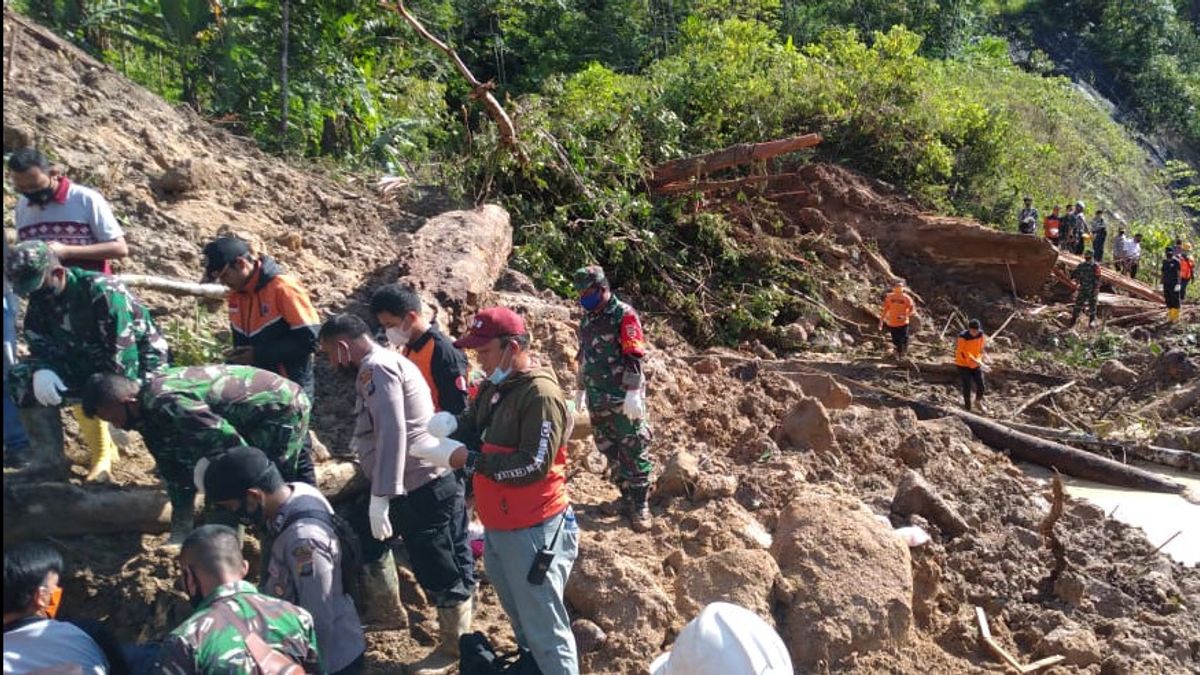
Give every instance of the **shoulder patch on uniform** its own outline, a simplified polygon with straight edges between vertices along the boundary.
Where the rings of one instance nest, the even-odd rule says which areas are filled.
[[[371,382],[373,376],[371,370],[365,370],[359,374],[358,379],[359,385],[366,385]]]
[[[295,561],[298,576],[311,576],[314,574],[313,555],[313,547],[309,544],[305,543],[298,546],[292,551],[292,555]]]

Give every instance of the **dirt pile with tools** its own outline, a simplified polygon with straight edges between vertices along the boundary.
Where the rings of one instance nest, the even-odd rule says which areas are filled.
[[[816,255],[814,306],[787,327],[790,347],[759,344],[697,353],[661,318],[647,317],[649,398],[659,473],[651,532],[636,534],[602,507],[618,495],[582,423],[570,444],[569,487],[583,532],[581,553],[566,592],[581,647],[584,673],[640,673],[702,605],[718,599],[742,603],[776,626],[802,672],[1001,672],[1006,667],[980,642],[975,607],[984,609],[997,642],[1024,664],[1045,656],[1064,656],[1048,673],[1188,672],[1200,669],[1200,572],[1168,559],[1141,533],[1080,500],[1057,501],[1049,486],[982,442],[957,418],[923,419],[891,393],[944,406],[958,402],[956,373],[945,365],[950,342],[965,315],[982,317],[996,338],[989,404],[998,419],[1028,404],[1015,420],[1035,426],[1095,428],[1184,451],[1195,409],[1196,330],[1154,323],[1110,331],[1102,355],[1096,340],[1052,326],[1064,307],[1032,301],[1052,277],[1055,256],[1036,240],[1016,238],[961,221],[930,216],[888,188],[836,167],[816,166],[791,176],[794,204],[777,193],[772,202],[795,223],[776,235],[748,229],[741,235]],[[526,314],[540,355],[572,389],[578,307],[537,291],[522,275],[502,268],[511,227],[500,213],[430,219],[437,204],[381,202],[355,183],[281,162],[155,98],[51,35],[6,13],[5,53],[16,59],[4,113],[5,148],[36,141],[81,181],[109,194],[127,230],[133,254],[122,270],[189,279],[199,276],[199,246],[219,230],[243,233],[301,277],[322,312],[363,311],[363,298],[377,284],[403,277],[420,285],[454,331],[477,306],[500,302]],[[62,613],[103,619],[125,640],[155,640],[188,614],[160,533],[54,534],[70,565]],[[401,576],[411,627],[368,633],[370,672],[393,672],[424,655],[435,642],[436,617],[409,573]],[[920,328],[905,362],[882,358],[888,345],[873,329],[882,282],[905,274],[919,297]],[[350,386],[320,363],[313,426],[333,450],[344,449]],[[152,460],[133,437],[116,469],[116,486],[79,488],[117,500],[130,491],[157,492]],[[511,645],[511,632],[484,573],[476,625],[502,647]],[[164,319],[193,312],[194,299],[145,293]],[[424,264],[405,252],[449,240],[445,257]],[[36,512],[37,492],[12,489],[6,479],[6,501]],[[914,524],[931,539],[912,548],[894,529]]]

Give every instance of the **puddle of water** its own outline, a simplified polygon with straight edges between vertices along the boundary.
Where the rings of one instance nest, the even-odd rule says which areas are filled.
[[[1087,500],[1126,524],[1141,528],[1152,546],[1158,546],[1177,532],[1182,532],[1163,548],[1162,552],[1187,565],[1200,565],[1200,505],[1192,504],[1177,495],[1156,493],[1115,487],[1064,475],[1064,485],[1069,496]],[[1200,474],[1181,471],[1153,464],[1135,463],[1138,467],[1189,486],[1193,494],[1200,494]],[[1024,463],[1022,467],[1030,476],[1048,481],[1053,473],[1048,468]]]

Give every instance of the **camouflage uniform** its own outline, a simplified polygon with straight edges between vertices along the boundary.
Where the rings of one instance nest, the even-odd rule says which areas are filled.
[[[582,367],[582,384],[586,391],[590,418],[597,448],[618,465],[618,481],[634,488],[647,487],[653,467],[648,450],[653,437],[646,419],[631,419],[623,413],[623,404],[627,390],[643,388],[645,384],[640,361],[645,353],[645,340],[636,310],[613,295],[603,307],[585,314],[581,324],[579,357]]]
[[[66,268],[65,288],[59,295],[48,291],[31,294],[25,315],[24,335],[31,354],[9,371],[8,389],[19,407],[37,406],[32,390],[33,373],[42,369],[53,370],[68,388],[64,398],[78,397],[86,379],[96,372],[109,372],[137,380],[144,379],[167,364],[168,350],[166,340],[157,330],[146,308],[115,278],[76,268]]]
[[[309,673],[324,673],[311,614],[303,609],[284,601],[261,594],[251,583],[241,581],[220,587],[201,603],[195,612],[165,640],[153,668],[153,672],[171,675],[202,673],[206,675],[254,675],[260,672],[245,644],[245,637],[230,615],[234,614],[252,631],[260,636],[273,649],[289,657]]]
[[[295,480],[299,453],[306,438],[311,404],[299,386],[280,375],[249,366],[213,365],[209,366],[168,368],[148,381],[139,394],[141,416],[131,427],[141,433],[166,483],[173,505],[190,498],[196,493],[192,473],[198,460],[236,446],[258,447],[278,466],[285,480]]]
[[[1071,272],[1071,276],[1078,284],[1072,316],[1072,325],[1076,321],[1086,304],[1088,308],[1089,323],[1095,320],[1097,309],[1097,305],[1100,277],[1100,266],[1088,258]]]

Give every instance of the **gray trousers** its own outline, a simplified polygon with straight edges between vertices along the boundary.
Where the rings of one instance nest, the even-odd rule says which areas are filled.
[[[579,533],[572,507],[568,507],[564,512],[528,528],[510,531],[486,530],[484,559],[488,576],[512,625],[518,645],[530,651],[543,675],[579,675],[577,650],[563,596],[565,585],[578,553]],[[555,556],[542,585],[529,584],[527,577],[537,552],[551,543],[560,522],[564,524],[553,547]]]

